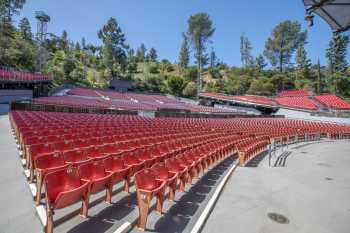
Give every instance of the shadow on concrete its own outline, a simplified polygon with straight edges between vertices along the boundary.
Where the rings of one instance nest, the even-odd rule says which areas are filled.
[[[7,115],[9,110],[9,105],[7,104],[0,104],[0,115]]]
[[[85,221],[79,224],[67,231],[69,233],[100,233],[107,232],[111,228],[119,221],[120,221],[129,214],[136,209],[136,193],[131,193],[117,202],[103,209],[97,214],[89,218]]]
[[[173,233],[184,232],[190,221],[193,216],[198,213],[201,203],[207,200],[208,194],[214,190],[223,176],[227,170],[235,161],[237,157],[229,157],[221,163],[209,171],[204,175],[178,200],[170,208],[159,220],[155,222],[154,229],[148,229],[145,231],[152,232],[162,232]]]
[[[260,163],[269,153],[269,151],[265,151],[261,153],[257,156],[256,156],[247,163],[245,167],[258,167]]]
[[[284,151],[280,156],[278,156],[276,161],[275,162],[274,167],[285,167],[286,161],[288,157],[292,152],[288,151]]]

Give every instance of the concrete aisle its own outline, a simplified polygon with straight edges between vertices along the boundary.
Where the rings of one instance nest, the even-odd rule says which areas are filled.
[[[207,222],[203,230],[204,233],[220,232],[251,233],[324,233],[334,232],[341,233],[348,233],[350,229],[350,174],[349,170],[350,164],[350,141],[327,141],[304,146],[292,145],[288,149],[291,153],[287,158],[284,166],[268,168],[262,162],[262,166],[238,168],[227,184],[219,200]],[[268,218],[268,213],[274,213],[281,214],[287,218],[287,222],[283,224],[278,223]]]
[[[0,233],[38,233],[43,231],[39,220],[35,215],[35,209],[31,194],[23,173],[23,169],[19,157],[16,144],[10,131],[10,125],[8,115],[0,115],[0,154],[1,158],[0,167],[0,188],[1,192],[0,197],[0,204],[1,208],[0,219]]]

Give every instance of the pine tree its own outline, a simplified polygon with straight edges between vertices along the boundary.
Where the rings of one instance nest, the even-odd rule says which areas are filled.
[[[297,50],[296,57],[296,61],[298,73],[303,78],[310,78],[310,70],[311,64],[310,59],[307,58],[307,54],[304,48],[303,44],[299,44]]]
[[[182,68],[186,68],[188,67],[190,58],[189,53],[189,44],[187,35],[184,32],[183,35],[183,40],[181,46],[179,57],[179,66]]]
[[[98,31],[98,35],[99,39],[101,39],[104,44],[103,49],[103,56],[107,57],[103,59],[106,67],[110,68],[112,75],[116,75],[117,71],[117,67],[121,67],[124,69],[126,67],[121,65],[125,63],[126,53],[128,46],[125,42],[126,42],[125,36],[115,18],[110,18],[104,26]]]
[[[156,49],[152,47],[149,51],[147,55],[147,61],[153,62],[157,62],[157,59],[158,57]]]
[[[252,48],[251,43],[247,37],[246,38],[243,32],[240,37],[240,45],[241,61],[243,66],[246,67],[252,66],[254,62],[253,61],[253,56],[252,58],[251,52]]]
[[[331,73],[344,72],[347,68],[348,64],[347,63],[346,57],[347,51],[347,47],[349,43],[349,37],[347,36],[339,36],[339,37],[329,42],[329,47],[326,52],[326,56],[328,61],[328,65]]]
[[[255,65],[260,73],[267,65],[265,61],[264,56],[260,54],[260,55],[256,57],[255,61]]]
[[[23,18],[22,18],[19,24],[19,29],[21,34],[24,39],[28,40],[32,40],[33,36],[31,29],[31,26],[29,20],[25,17]]]
[[[300,23],[287,20],[282,22],[275,27],[271,35],[268,39],[265,44],[265,48],[264,55],[269,59],[272,66],[278,67],[279,71],[282,72],[285,66],[289,64],[291,58],[295,52],[299,44],[305,44],[307,36],[307,31],[301,31],[301,27]]]
[[[60,39],[59,44],[60,49],[66,52],[69,51],[69,44],[68,35],[67,31],[64,30]]]
[[[212,46],[210,56],[210,67],[215,67],[217,62],[217,59],[216,54]]]
[[[136,53],[137,61],[140,62],[144,62],[146,58],[146,54],[147,50],[144,44],[142,43],[139,48],[138,48]]]
[[[19,14],[19,10],[22,9],[26,1],[27,0],[1,0],[0,3],[0,22],[7,24],[9,24],[13,21],[12,20],[13,15],[15,15]]]
[[[203,66],[208,60],[206,54],[205,54],[207,43],[210,38],[214,34],[215,30],[213,23],[208,14],[204,13],[198,13],[191,16],[188,20],[188,34],[195,52],[195,57],[198,68],[198,76],[197,80],[198,88],[198,95],[202,89],[202,70]]]

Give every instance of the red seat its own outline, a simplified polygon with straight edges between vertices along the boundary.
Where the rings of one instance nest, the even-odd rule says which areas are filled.
[[[83,213],[82,211],[83,216],[87,217],[88,215],[88,211],[89,199],[91,195],[97,193],[101,191],[106,190],[106,193],[105,200],[111,200],[111,194],[112,196],[111,189],[110,190],[111,183],[112,173],[106,171],[105,166],[104,168],[104,163],[101,159],[97,161],[93,161],[88,163],[85,163],[79,166],[79,172],[80,176],[83,181],[89,182],[89,188],[87,205],[85,206],[84,204]]]
[[[35,159],[34,164],[35,162],[36,178],[37,187],[36,200],[36,204],[39,205],[41,197],[42,185],[46,175],[50,172],[54,171],[59,170],[68,166],[65,162],[63,156],[57,153],[53,153],[51,154],[47,154],[39,157]]]
[[[180,186],[179,188],[180,192],[183,192],[185,188],[185,185],[188,180],[188,171],[187,167],[182,164],[181,164],[174,159],[167,159],[165,162],[165,166],[167,167],[169,171],[176,173],[178,173],[178,175],[180,182]]]
[[[53,146],[55,149],[55,151],[63,153],[64,152],[69,151],[75,148],[73,146],[69,141],[62,141],[64,142],[60,142],[53,144]]]
[[[177,186],[177,180],[178,174],[179,173],[170,171],[165,165],[164,163],[158,163],[153,166],[152,167],[151,169],[153,173],[158,180],[165,181],[167,186],[170,188],[169,196],[169,200],[174,200]]]
[[[86,154],[88,158],[97,160],[99,159],[103,159],[107,157],[108,157],[108,153],[107,155],[103,153],[103,152],[100,147],[94,146],[88,148],[83,150],[84,151],[82,152]]]
[[[113,185],[119,182],[124,180],[124,191],[128,192],[129,188],[130,178],[130,173],[131,167],[126,165],[120,156],[109,156],[111,157],[104,159],[104,164],[106,171],[112,173],[112,184],[110,187],[110,191],[111,193],[113,189]],[[111,201],[110,199],[109,202]]]
[[[47,223],[45,229],[45,233],[52,233],[54,225],[53,220],[54,211],[57,209],[61,209],[73,204],[82,199],[82,208],[87,205],[89,182],[84,181],[80,179],[77,169],[70,167],[66,169],[61,169],[47,174],[44,181],[45,185],[46,200],[47,206]]]
[[[151,170],[145,169],[135,174],[135,181],[137,192],[137,199],[139,211],[138,227],[144,230],[146,226],[150,203],[153,197],[157,197],[156,211],[161,214],[162,210],[164,195],[165,182],[158,180]]]
[[[32,146],[31,145],[28,156],[30,173],[30,179],[29,177],[30,182],[33,182],[34,177],[34,173],[35,167],[34,160],[38,157],[46,154],[50,154],[54,152],[54,147],[51,145],[53,144],[37,144]]]
[[[145,162],[141,160],[136,156],[133,154],[129,152],[123,154],[123,159],[126,165],[131,167],[130,175],[132,176],[133,175],[137,172],[144,168],[144,166]]]
[[[89,161],[92,160],[86,156],[88,155],[82,152],[84,151],[80,150],[73,150],[69,151],[65,151],[63,154],[64,158],[66,163],[76,166]]]
[[[149,168],[149,167],[153,166],[153,165],[156,161],[157,158],[152,156],[149,150],[147,149],[140,149],[135,152],[135,153],[139,159],[145,163],[145,168]]]

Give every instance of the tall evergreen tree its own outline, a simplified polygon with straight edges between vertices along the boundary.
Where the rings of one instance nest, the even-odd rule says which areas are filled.
[[[210,57],[210,67],[215,67],[217,62],[217,59],[216,54],[213,47],[211,48]]]
[[[182,68],[187,68],[189,64],[190,59],[189,50],[189,44],[188,37],[184,32],[183,35],[183,40],[181,46],[179,57],[179,66]]]
[[[146,54],[147,50],[144,44],[142,43],[138,49],[137,50],[136,55],[138,62],[144,62],[146,59]]]
[[[307,58],[307,54],[304,48],[303,44],[299,44],[297,49],[296,56],[296,61],[298,73],[298,77],[299,75],[303,78],[310,78],[310,70],[311,64],[310,59]]]
[[[149,51],[147,55],[147,60],[151,62],[157,62],[157,59],[158,57],[156,49],[152,47]]]
[[[0,3],[0,21],[3,23],[11,23],[13,15],[15,15],[19,13],[19,9],[20,11],[23,7],[26,1],[27,0],[1,0]]]
[[[264,56],[260,54],[260,55],[256,57],[255,62],[255,64],[259,72],[261,72],[267,65],[265,61]]]
[[[295,52],[299,44],[305,44],[307,36],[307,31],[301,31],[301,27],[300,23],[287,20],[282,22],[275,27],[270,37],[266,42],[265,47],[264,55],[269,59],[272,66],[278,67],[279,71],[282,72],[285,66],[289,64],[291,58]]]
[[[60,49],[66,52],[70,51],[69,50],[69,44],[68,35],[67,31],[64,30],[62,33],[59,43],[59,45]]]
[[[105,59],[104,57],[105,65],[112,71],[112,75],[115,75],[113,67],[114,63],[121,65],[125,62],[126,56],[126,51],[128,47],[126,43],[126,38],[115,18],[110,18],[104,26],[98,32],[98,37],[104,42],[103,55],[107,57]]]
[[[29,20],[25,17],[23,18],[22,18],[19,24],[19,30],[23,38],[27,40],[32,40],[33,36],[31,29],[31,26]]]
[[[251,43],[248,38],[248,37],[245,36],[243,32],[240,37],[240,45],[241,61],[243,66],[245,67],[252,66],[254,62],[253,61],[253,57],[251,54],[251,52],[252,48]]]
[[[198,90],[197,94],[201,93],[202,87],[202,80],[201,75],[203,66],[205,59],[207,63],[207,57],[205,54],[207,43],[210,37],[214,34],[215,30],[214,26],[212,21],[207,13],[198,13],[191,16],[188,20],[188,34],[195,52],[195,56],[196,62],[198,66],[198,76],[197,80]]]
[[[349,43],[349,37],[347,36],[339,36],[339,37],[329,42],[329,47],[326,52],[326,56],[328,61],[328,65],[331,73],[344,72],[347,68],[348,64],[346,58],[347,51],[347,47]]]

